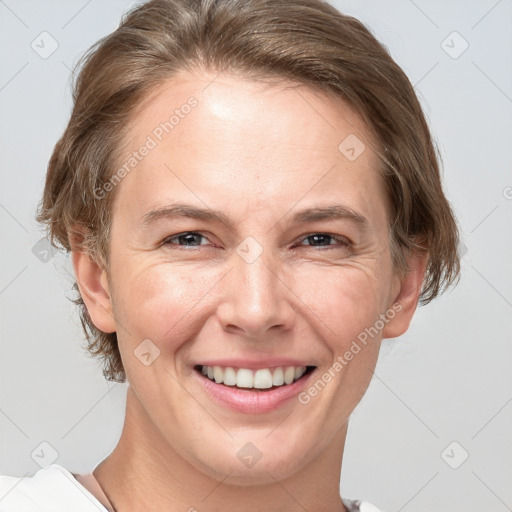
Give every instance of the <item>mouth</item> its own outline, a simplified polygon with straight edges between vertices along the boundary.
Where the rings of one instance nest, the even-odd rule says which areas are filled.
[[[316,366],[286,366],[271,368],[264,368],[256,370],[241,368],[214,366],[195,365],[193,369],[204,377],[218,384],[243,390],[260,391],[268,391],[293,384],[316,369]]]
[[[290,366],[255,369],[199,365],[195,365],[193,374],[197,376],[201,385],[208,395],[215,403],[239,412],[248,413],[263,413],[272,411],[288,402],[303,390],[317,366]]]

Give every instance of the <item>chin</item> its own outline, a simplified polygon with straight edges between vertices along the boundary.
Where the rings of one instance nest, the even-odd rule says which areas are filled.
[[[311,459],[316,455],[312,452],[309,458],[304,451],[305,447],[303,442],[299,453],[293,446],[291,442],[289,446],[281,444],[276,446],[267,439],[266,444],[263,440],[268,434],[261,435],[262,441],[258,442],[234,443],[230,446],[223,447],[217,444],[214,450],[210,450],[207,459],[204,453],[198,454],[197,460],[198,464],[194,464],[199,470],[218,481],[222,481],[224,484],[238,486],[247,486],[269,484],[275,484],[276,480],[280,481],[289,478]]]

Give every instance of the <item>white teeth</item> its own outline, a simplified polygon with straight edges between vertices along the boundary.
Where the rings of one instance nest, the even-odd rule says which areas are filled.
[[[293,367],[286,367],[284,374],[284,378],[285,384],[290,384],[293,382],[295,374],[295,368]]]
[[[280,366],[279,368],[276,368],[273,374],[272,382],[274,386],[279,386],[284,384],[284,375],[283,370]]]
[[[226,385],[231,386],[235,386],[237,381],[237,374],[233,368],[229,367],[224,369],[224,376],[223,383]]]
[[[215,382],[219,383],[223,381],[223,373],[222,368],[218,366],[214,366],[213,369],[213,374]]]
[[[272,375],[269,369],[260,369],[255,372],[254,378],[254,387],[258,389],[266,389],[272,387]]]
[[[294,380],[296,380],[302,376],[305,373],[306,369],[305,367],[296,367],[295,370],[294,376]]]
[[[211,367],[207,366],[202,366],[201,373],[217,383],[221,383],[228,386],[236,386],[240,388],[246,388],[267,389],[276,386],[288,385],[302,377],[306,371],[306,366],[292,366],[260,369],[255,371],[249,369],[215,366]]]
[[[239,369],[237,373],[237,378],[236,383],[237,387],[248,388],[253,388],[253,374],[251,370],[247,369]]]

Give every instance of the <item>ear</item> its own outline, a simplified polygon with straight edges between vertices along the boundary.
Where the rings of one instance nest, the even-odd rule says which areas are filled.
[[[383,330],[383,338],[392,338],[397,337],[405,333],[408,329],[413,316],[416,310],[424,279],[428,257],[428,251],[413,251],[407,259],[409,269],[405,276],[402,277],[396,276],[392,296],[391,304],[389,309],[395,311],[395,315],[385,326]]]
[[[75,240],[72,244],[71,256],[75,274],[80,293],[87,308],[90,317],[96,328],[105,333],[111,333],[117,330],[113,313],[113,309],[106,269],[94,260],[89,253],[78,245]]]

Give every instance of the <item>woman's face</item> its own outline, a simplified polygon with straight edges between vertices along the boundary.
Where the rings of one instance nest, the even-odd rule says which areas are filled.
[[[101,279],[112,300],[104,303],[115,319],[110,326],[92,306],[90,315],[105,329],[117,330],[121,356],[137,405],[133,413],[139,434],[163,456],[168,448],[211,476],[230,475],[242,482],[284,478],[315,458],[345,429],[347,420],[367,388],[377,359],[380,342],[401,320],[400,305],[396,301],[401,282],[394,274],[390,252],[387,204],[373,140],[363,123],[342,101],[319,94],[305,86],[289,88],[203,72],[167,82],[132,121],[120,167],[127,164],[115,191],[111,236],[110,275]],[[200,365],[234,367],[223,375],[228,383],[239,368],[262,370],[256,380],[266,386],[278,367],[296,366],[315,366],[287,390],[286,385],[269,390],[236,389],[233,385],[213,382],[201,373]],[[249,385],[238,375],[240,386]],[[252,378],[256,373],[240,372]]]

